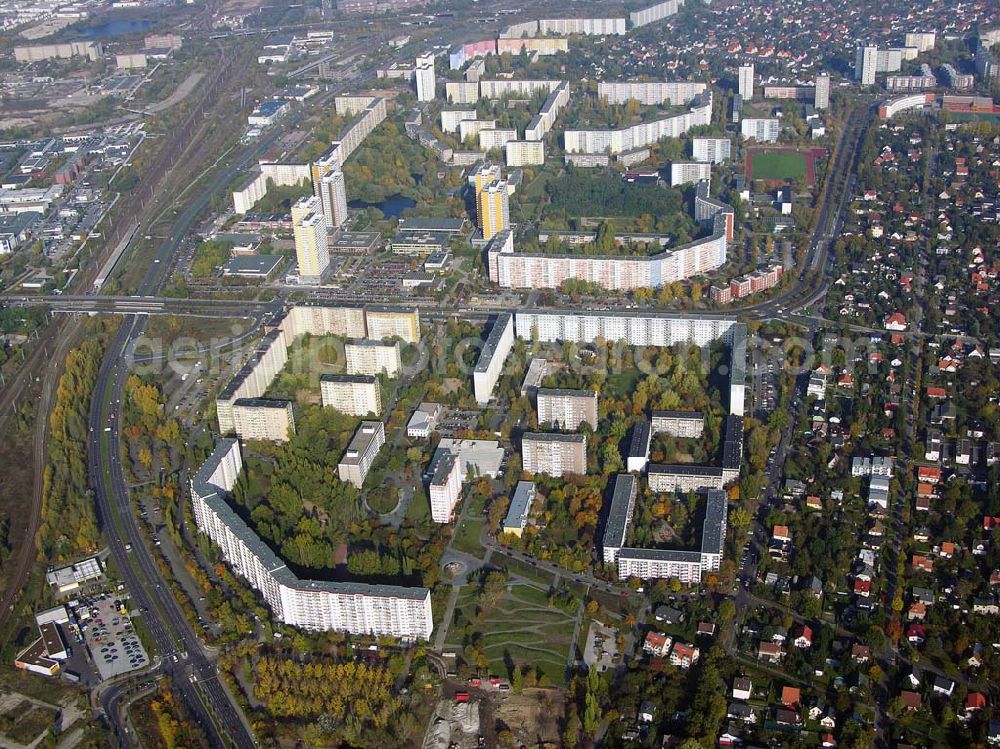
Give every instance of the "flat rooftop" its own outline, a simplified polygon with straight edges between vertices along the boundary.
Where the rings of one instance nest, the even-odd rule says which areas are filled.
[[[398,232],[406,233],[415,232],[431,232],[447,234],[461,234],[465,228],[467,223],[465,218],[435,218],[413,217],[399,218],[398,227]]]
[[[628,457],[644,458],[648,455],[651,433],[651,424],[644,419],[636,422],[633,428],[628,450]]]
[[[602,546],[614,548],[619,548],[624,544],[627,530],[629,511],[629,506],[633,500],[636,489],[636,478],[628,474],[618,474],[615,479],[610,507]]]
[[[543,442],[557,442],[581,444],[585,444],[586,440],[585,435],[579,434],[543,433],[534,432],[530,433],[525,433],[522,437],[522,441]]]
[[[372,384],[377,382],[377,377],[370,375],[329,374],[324,374],[320,376],[320,382],[331,382],[357,384]]]
[[[233,405],[241,407],[277,409],[285,410],[292,407],[292,403],[290,400],[261,398],[241,398],[234,401]]]
[[[239,255],[228,260],[222,265],[222,271],[224,275],[231,275],[253,277],[266,277],[272,274],[282,260],[282,256],[276,255]]]
[[[581,389],[558,388],[539,388],[536,394],[540,397],[544,396],[557,397],[569,397],[585,399],[592,399],[596,400],[598,396],[598,392]]]
[[[480,356],[475,367],[476,372],[486,372],[495,353],[501,338],[508,327],[513,325],[513,317],[510,312],[505,312],[498,315],[480,353]]]
[[[518,481],[507,514],[503,522],[504,528],[523,528],[536,492],[535,484],[531,481]]]
[[[340,463],[346,465],[356,465],[361,463],[363,457],[380,433],[384,435],[384,425],[379,421],[362,421],[349,443]]]

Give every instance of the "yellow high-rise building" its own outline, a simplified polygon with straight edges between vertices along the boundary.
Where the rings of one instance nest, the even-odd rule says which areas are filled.
[[[484,240],[488,240],[509,226],[509,202],[508,189],[506,181],[499,181],[485,185],[481,190],[477,191],[477,222],[482,232]]]
[[[299,269],[299,276],[302,283],[311,284],[320,284],[329,263],[329,253],[327,241],[327,222],[322,210],[319,198],[311,196],[302,198],[292,206],[291,213],[296,253]]]

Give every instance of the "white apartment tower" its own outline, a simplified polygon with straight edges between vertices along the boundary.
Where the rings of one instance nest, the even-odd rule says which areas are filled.
[[[457,455],[447,452],[438,462],[429,484],[429,497],[433,522],[439,523],[447,523],[454,520],[454,509],[457,504],[461,494],[462,481],[461,468],[462,464]]]
[[[855,79],[865,86],[873,85],[875,80],[878,52],[877,47],[871,46],[861,46],[857,48],[855,66]]]
[[[328,228],[340,227],[346,222],[348,208],[344,172],[338,169],[323,176],[319,184],[319,192],[322,211],[326,219]]]
[[[729,138],[704,137],[696,137],[692,139],[692,157],[696,162],[721,163],[727,160],[731,157],[731,142]]]
[[[754,93],[755,69],[753,63],[739,66],[738,73],[738,93],[744,101],[752,101]]]
[[[418,101],[425,102],[434,100],[435,96],[435,76],[434,55],[424,55],[416,58],[416,64],[415,73],[417,96]]]
[[[815,89],[814,108],[817,110],[824,110],[829,108],[830,88],[831,79],[829,74],[822,74],[816,76],[815,83]]]
[[[321,208],[320,200],[315,195],[302,198],[293,205],[291,211],[297,262],[298,262],[301,283],[316,285],[320,283],[329,264],[329,254],[327,242],[327,222]]]

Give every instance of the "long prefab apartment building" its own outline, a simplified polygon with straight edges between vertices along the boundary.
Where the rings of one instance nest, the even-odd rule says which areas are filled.
[[[308,630],[335,630],[355,634],[386,635],[409,639],[429,639],[433,628],[430,592],[427,588],[301,580],[287,567],[230,506],[227,500],[243,466],[238,441],[224,438],[191,481],[193,512],[198,529],[219,546],[228,564],[262,595],[278,621]]]

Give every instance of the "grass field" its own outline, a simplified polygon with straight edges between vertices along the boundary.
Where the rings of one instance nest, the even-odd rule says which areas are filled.
[[[806,177],[807,171],[806,157],[797,151],[789,150],[781,150],[777,151],[758,151],[753,153],[752,160],[752,178],[766,180],[802,179]]]
[[[483,521],[481,517],[463,517],[456,529],[452,546],[457,550],[481,557],[483,548],[479,541],[480,535],[483,525]]]
[[[563,683],[575,625],[574,618],[560,610],[548,605],[546,592],[530,585],[514,584],[496,608],[481,622],[476,621],[476,630],[481,633],[483,647],[490,660],[490,672],[502,676],[508,676],[508,661],[517,665],[536,667],[553,684],[558,685]],[[460,593],[456,606],[455,625],[462,625],[475,619],[475,603],[476,595],[474,586],[466,586]],[[459,626],[453,626],[450,631],[454,633],[462,630]],[[452,643],[453,649],[461,649],[461,643]]]

